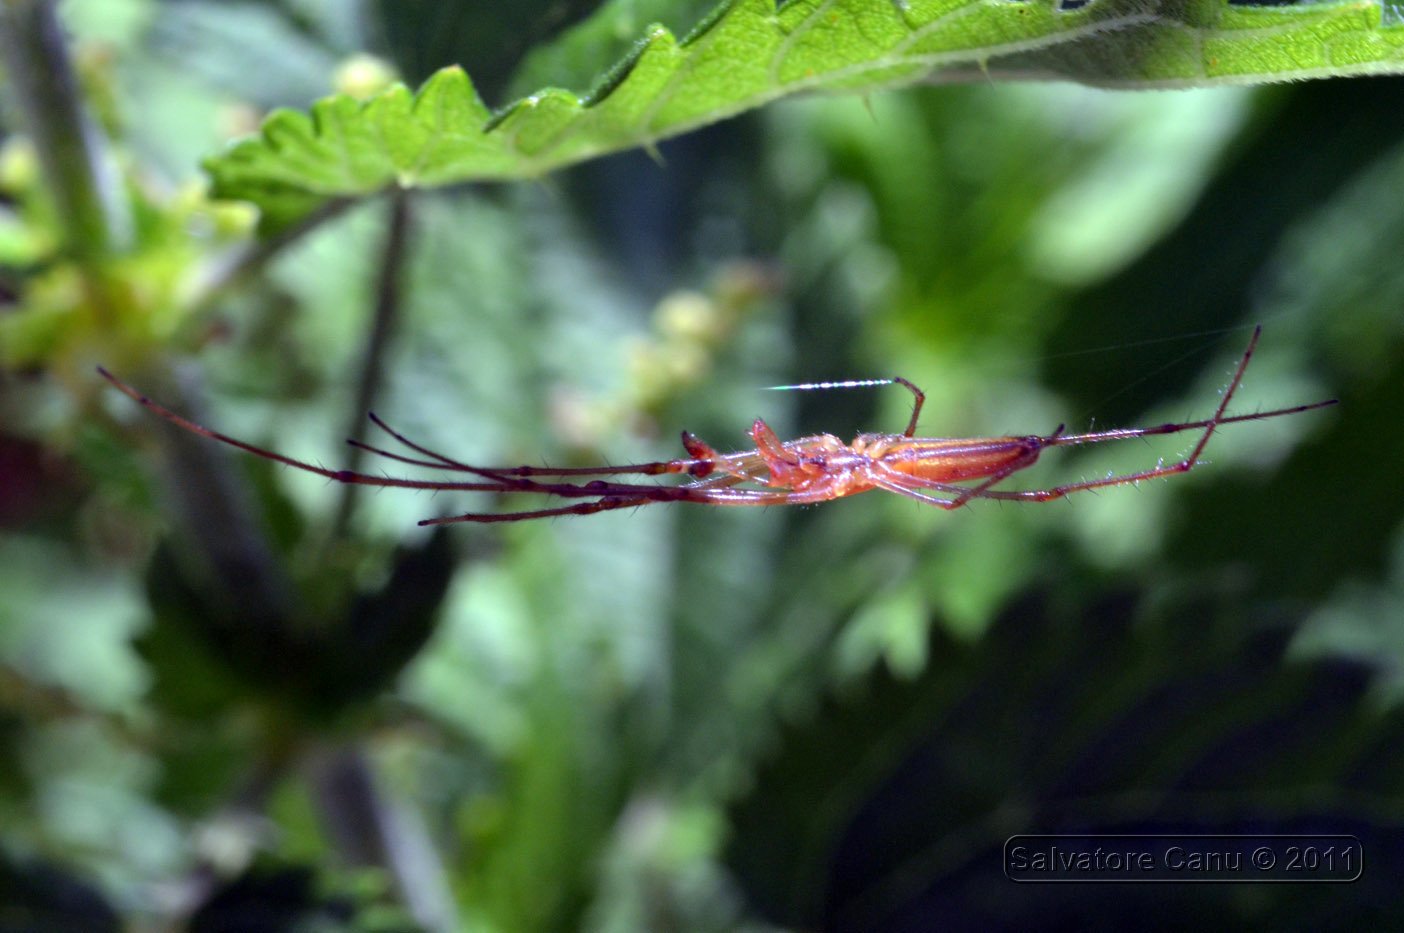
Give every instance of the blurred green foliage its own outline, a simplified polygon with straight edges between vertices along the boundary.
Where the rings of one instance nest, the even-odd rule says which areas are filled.
[[[340,467],[389,252],[387,199],[340,206],[282,240],[258,240],[249,208],[207,199],[197,160],[274,105],[305,106],[339,81],[421,76],[458,58],[505,95],[600,74],[654,17],[683,35],[707,5],[678,3],[522,4],[508,38],[494,43],[473,3],[433,4],[440,28],[411,2],[74,0],[61,6],[82,91],[132,224],[128,243],[94,262],[77,259],[17,107],[4,111],[0,209],[0,753],[0,926],[226,924],[257,917],[314,928],[551,930],[902,929],[1145,917],[1302,928],[1400,916],[1388,882],[1404,867],[1399,753],[1404,656],[1404,513],[1396,400],[1404,395],[1404,81],[1391,78],[1133,96],[1062,85],[985,83],[784,104],[659,146],[581,165],[544,182],[421,193],[412,197],[376,411],[414,440],[469,462],[583,464],[673,457],[682,427],[731,450],[758,414],[784,434],[888,430],[906,420],[902,391],[768,393],[774,383],[903,374],[928,392],[923,434],[973,436],[1202,418],[1258,320],[1265,335],[1238,399],[1243,411],[1340,396],[1335,410],[1223,430],[1194,474],[1044,505],[978,502],[950,514],[875,493],[807,509],[715,509],[679,505],[428,535],[415,519],[517,503],[341,487],[167,430],[92,374],[100,363],[225,432]],[[997,855],[1011,832],[1355,832],[1365,843],[1367,878],[1357,886],[1207,886],[1174,894],[1008,884]],[[1022,488],[1142,468],[1189,446],[1181,437],[1067,452],[1018,477]]]

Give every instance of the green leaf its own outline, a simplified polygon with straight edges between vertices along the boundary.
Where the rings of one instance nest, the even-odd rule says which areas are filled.
[[[508,85],[511,98],[526,96],[541,86],[588,87],[594,85],[611,64],[627,58],[632,47],[652,23],[698,23],[717,5],[717,0],[607,0],[597,5],[590,15],[576,24],[559,32],[548,41],[532,46],[516,68]],[[474,74],[482,73],[477,60],[460,57],[459,61],[474,61]]]
[[[860,92],[921,81],[1048,77],[1133,87],[1239,84],[1298,78],[1404,72],[1404,27],[1383,25],[1379,0],[1360,0],[1269,8],[1233,6],[1223,0],[1177,0],[1156,11],[1141,0],[1092,0],[1080,6],[1056,0],[797,0],[776,7],[772,0],[729,0],[681,41],[659,24],[588,94],[547,87],[493,114],[460,67],[443,68],[414,93],[400,84],[365,104],[343,95],[320,100],[307,114],[282,109],[270,115],[260,132],[207,161],[218,197],[253,200],[263,208],[265,230],[291,223],[327,198],[367,195],[392,184],[417,187],[476,181],[529,178],[598,155],[654,142],[789,95],[807,91]]]
[[[1404,69],[1404,32],[1392,11],[1387,15],[1379,0],[1349,0],[1331,3],[1304,3],[1288,6],[1245,6],[1213,0],[1178,0],[1143,22],[1131,22],[1111,36],[1053,46],[1008,56],[989,66],[988,74],[996,78],[1060,77],[1100,86],[1139,88],[1198,87],[1216,85],[1245,85],[1292,79],[1401,73]],[[983,70],[967,77],[984,77]]]

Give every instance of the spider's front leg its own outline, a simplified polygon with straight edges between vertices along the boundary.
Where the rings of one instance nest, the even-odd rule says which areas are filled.
[[[763,472],[764,464],[755,453],[731,454],[721,454],[708,444],[689,431],[682,431],[682,445],[696,464],[687,472],[702,481],[696,485],[732,485],[737,482],[767,483],[767,479]]]

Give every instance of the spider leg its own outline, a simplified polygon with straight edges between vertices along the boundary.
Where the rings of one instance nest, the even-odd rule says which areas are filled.
[[[436,465],[476,473],[480,471],[445,456],[437,452],[417,444],[395,430],[391,426],[372,411],[366,413],[372,423],[407,448],[430,457]],[[376,453],[383,453],[393,459],[402,459],[366,445],[356,445]],[[418,461],[419,465],[425,465],[422,461]]]
[[[506,482],[523,477],[576,476],[602,476],[634,474],[657,475],[672,473],[692,473],[697,460],[667,461],[611,466],[562,468],[522,466],[508,467],[477,467],[465,464],[449,465],[443,462],[408,457],[355,439],[347,439],[349,445],[390,460],[414,466],[443,470],[466,471],[488,478]],[[676,465],[680,469],[658,469]]]
[[[881,477],[873,477],[872,480],[876,488],[914,499],[925,504],[934,505],[947,510],[952,510],[958,507],[952,498],[945,498],[922,491],[927,488],[935,489],[944,488],[952,491],[963,490],[963,487],[951,486],[924,481],[917,483],[906,482],[910,477],[895,478]]]
[[[717,462],[717,468],[720,473],[734,477],[741,481],[752,482],[769,486],[772,475],[770,468],[763,456],[757,452],[740,453],[724,455]]]
[[[470,482],[410,479],[374,475],[345,470],[330,470],[280,456],[278,461],[328,478],[338,482],[377,487],[450,492],[529,493],[552,495],[563,498],[618,497],[640,496],[661,501],[672,501],[688,498],[676,493],[691,487],[655,485],[646,483],[627,483],[596,480],[584,483],[548,482],[519,477],[503,476],[492,482]]]
[[[240,449],[257,456],[336,481],[369,485],[398,485],[402,483],[386,481],[382,478],[343,470],[334,470],[280,454],[203,426],[166,408],[120,380],[100,365],[97,369],[99,374],[121,392],[162,419],[186,431]],[[499,488],[499,484],[457,484],[456,488],[489,491]],[[417,486],[411,488],[439,488],[424,486]]]
[[[1142,481],[1187,473],[1199,463],[1209,441],[1219,426],[1223,424],[1262,419],[1308,411],[1336,404],[1334,399],[1290,408],[1252,414],[1231,416],[1226,414],[1229,404],[1239,388],[1256,348],[1262,327],[1257,325],[1212,416],[1202,421],[1162,425],[1151,428],[1116,430],[1090,435],[1063,435],[1060,429],[1044,439],[1046,446],[1076,445],[1101,441],[1174,433],[1200,428],[1204,429],[1190,453],[1178,462],[1149,469],[1092,480],[1064,484],[1041,490],[1007,491],[989,489],[1003,475],[972,488],[970,498],[976,497],[1001,500],[1044,502],[1062,498],[1073,493],[1114,486],[1135,484]]]
[[[1077,492],[1113,486],[1133,484],[1146,480],[1186,473],[1198,464],[1208,443],[1218,426],[1232,419],[1226,417],[1227,407],[1239,386],[1252,357],[1261,332],[1261,324],[1255,330],[1213,415],[1203,423],[1204,430],[1188,456],[1174,464],[1100,479],[1059,485],[1045,490],[1011,491],[1007,492],[989,490],[990,482],[976,488],[976,494],[984,498],[1024,501],[1049,501]],[[1050,440],[1057,442],[1058,431]],[[1141,431],[1142,436],[1153,432]]]
[[[636,490],[649,490],[635,494],[610,494],[594,501],[544,509],[503,513],[467,513],[455,516],[422,520],[419,525],[435,525],[459,523],[501,523],[568,515],[582,515],[665,502],[681,501],[715,505],[756,506],[795,504],[820,500],[807,493],[773,490],[700,489],[695,486],[648,487],[639,485]]]
[[[419,526],[443,525],[461,523],[501,523],[569,515],[582,515],[617,509],[652,504],[666,500],[642,496],[615,496],[573,505],[516,512],[496,513],[466,513],[453,516],[418,521]]]
[[[346,443],[350,446],[386,459],[410,465],[443,470],[445,469],[462,470],[461,466],[450,466],[439,460],[427,460],[410,457],[384,449],[354,438],[347,438]],[[484,467],[482,473],[493,477],[503,475]]]
[[[727,488],[754,481],[747,477],[739,474],[723,473],[716,473],[711,476],[685,484],[684,488],[702,490],[717,488]]]
[[[763,452],[758,450],[727,454],[721,454],[691,432],[682,431],[682,442],[685,449],[696,461],[710,463],[711,469],[735,477],[737,481],[755,482],[762,484],[767,484],[770,471]],[[694,476],[708,476],[705,472],[692,471]],[[717,478],[717,484],[729,484]]]
[[[950,510],[960,508],[974,498],[1006,498],[997,491],[991,491],[990,487],[1018,471],[1026,468],[1034,462],[1038,454],[1036,450],[1027,457],[1005,468],[974,486],[966,486],[934,480],[897,471],[881,463],[873,463],[866,477],[878,488]],[[932,492],[945,493],[945,497],[931,494]]]
[[[367,415],[373,423],[407,448],[432,458],[432,462],[405,457],[355,440],[349,441],[352,445],[387,458],[413,465],[451,469],[493,478],[511,477],[617,475],[628,474],[657,475],[677,473],[691,473],[704,476],[712,468],[699,458],[596,467],[572,467],[562,468],[523,466],[503,467],[480,467],[462,463],[414,442],[394,429],[373,411]]]
[[[978,498],[1033,502],[1045,502],[1062,498],[1073,493],[1114,486],[1135,484],[1141,481],[1187,473],[1198,463],[1198,450],[1194,459],[1187,458],[1169,466],[1164,466],[1137,472],[1107,477],[1101,479],[1058,485],[1047,489],[1010,491],[983,489],[978,494]]]
[[[926,399],[925,393],[913,383],[902,377],[892,377],[892,382],[903,386],[912,392],[914,397],[914,403],[913,410],[903,436],[910,438],[914,438],[920,414]]]
[[[1192,463],[1197,461],[1210,437],[1220,425],[1263,420],[1302,413],[1335,405],[1339,400],[1332,399],[1301,405],[1240,415],[1227,415],[1227,409],[1241,382],[1254,354],[1261,331],[1260,325],[1255,328],[1249,343],[1240,359],[1228,384],[1223,391],[1220,403],[1211,418],[1196,421],[1165,424],[1142,428],[1115,429],[1087,434],[1054,436],[1047,438],[1047,446],[1071,446],[1177,433],[1204,428],[1204,433],[1188,459]]]

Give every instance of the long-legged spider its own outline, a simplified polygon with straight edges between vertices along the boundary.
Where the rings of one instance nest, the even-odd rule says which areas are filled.
[[[925,397],[916,385],[899,377],[869,384],[900,384],[912,392],[915,401],[911,418],[902,434],[865,433],[846,444],[831,434],[816,434],[785,442],[759,417],[750,428],[753,450],[722,454],[689,432],[681,433],[687,458],[614,466],[562,468],[524,466],[482,467],[462,463],[408,440],[371,412],[369,417],[380,428],[419,457],[406,456],[357,441],[349,442],[373,454],[408,465],[471,474],[473,481],[408,479],[326,468],[270,451],[197,424],[159,405],[99,367],[102,376],[141,405],[182,429],[338,482],[380,487],[491,493],[529,493],[585,502],[507,513],[471,513],[421,520],[420,525],[505,522],[601,512],[665,502],[739,506],[811,504],[879,488],[945,509],[956,509],[975,499],[1045,503],[1075,493],[1186,473],[1197,465],[1212,435],[1222,425],[1292,415],[1336,404],[1334,399],[1250,414],[1226,414],[1253,355],[1262,329],[1257,326],[1212,416],[1202,420],[1068,435],[1061,424],[1051,434],[968,438],[923,438],[914,436]],[[1174,463],[1129,473],[1032,490],[1001,490],[993,487],[1034,463],[1045,449],[1171,434],[1203,429],[1189,455]],[[690,481],[676,485],[594,480],[576,483],[568,478],[630,475],[682,474]]]

